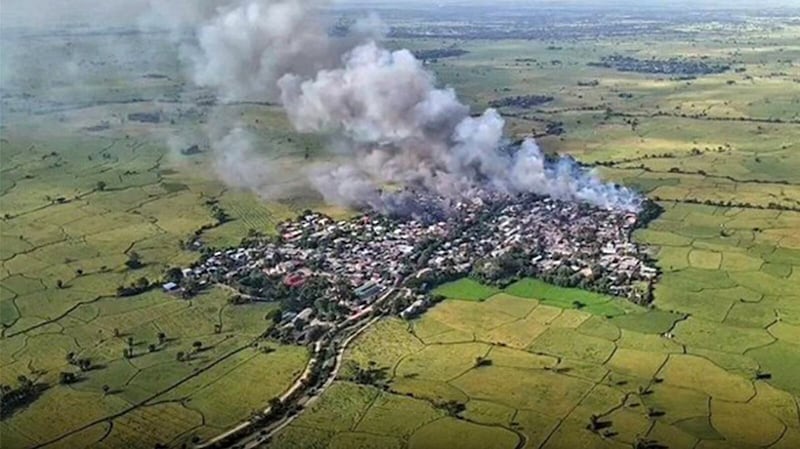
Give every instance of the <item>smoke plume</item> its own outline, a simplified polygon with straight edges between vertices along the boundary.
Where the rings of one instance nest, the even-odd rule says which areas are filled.
[[[319,10],[326,2],[311,0],[252,0],[218,8],[219,15],[200,26],[197,32],[198,47],[190,56],[194,66],[194,80],[198,85],[216,88],[224,100],[272,101],[277,99],[277,80],[286,74],[308,77],[323,69],[335,66],[344,52],[361,40],[374,38],[381,31],[372,27],[373,21],[358,21],[347,39],[331,39],[328,34],[328,26],[320,17]]]
[[[409,50],[389,51],[379,44],[384,27],[374,16],[354,22],[345,33],[339,26],[334,34],[326,0],[111,0],[99,3],[86,0],[13,0],[0,10],[0,16],[6,24],[24,20],[42,28],[67,19],[110,27],[132,19],[140,30],[166,30],[170,45],[180,47],[180,55],[198,92],[211,89],[222,102],[247,101],[280,102],[297,132],[324,134],[331,143],[329,150],[345,162],[311,165],[304,177],[280,159],[265,156],[241,124],[216,119],[212,110],[206,138],[217,153],[216,169],[227,184],[251,189],[270,199],[299,187],[313,187],[329,202],[390,212],[408,209],[437,197],[443,204],[486,194],[531,192],[608,207],[636,210],[641,199],[629,190],[602,182],[569,159],[549,160],[531,139],[514,146],[504,136],[504,119],[492,108],[474,117],[451,88],[443,87]],[[81,60],[70,56],[72,49],[65,49],[66,56],[50,61],[55,71],[36,70],[20,39],[9,43],[13,57],[4,56],[0,77],[5,80],[11,76],[22,88],[48,86],[51,72],[58,72],[60,84],[72,72],[72,85],[93,81],[80,68]],[[107,50],[119,69],[147,66],[147,61],[163,56],[158,50],[148,54],[148,39],[161,39],[162,33],[142,33],[140,43],[125,47],[122,35],[110,34],[116,43]],[[177,148],[190,143],[175,136],[167,142]],[[383,191],[387,185],[402,186],[389,192]],[[38,54],[36,59],[48,59],[47,55]]]
[[[220,9],[218,15],[198,28],[198,49],[194,57],[194,80],[200,85],[215,88],[224,99],[280,100],[296,131],[335,135],[352,163],[321,166],[309,170],[310,183],[331,203],[389,211],[407,203],[405,193],[383,193],[380,187],[390,183],[411,187],[443,199],[456,199],[483,193],[535,193],[563,199],[584,201],[603,207],[637,210],[641,198],[627,189],[603,182],[568,158],[549,161],[531,138],[514,147],[503,134],[504,120],[493,108],[473,117],[451,88],[438,87],[434,75],[408,50],[388,51],[375,41],[375,28],[360,23],[347,38],[331,38],[318,13],[323,5],[316,1],[288,0],[250,0]],[[219,146],[237,183],[254,179],[253,188],[264,189],[259,177],[235,169],[242,162],[252,170],[251,154],[223,140]]]

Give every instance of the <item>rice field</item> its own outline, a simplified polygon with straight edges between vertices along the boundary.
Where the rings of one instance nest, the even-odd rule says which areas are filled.
[[[501,291],[466,279],[447,284],[435,291],[449,298],[413,322],[387,317],[358,338],[345,354],[347,362],[387,368],[387,389],[339,380],[267,446],[282,449],[420,448],[629,448],[643,438],[671,448],[800,448],[800,234],[800,126],[798,120],[796,24],[781,30],[753,29],[719,37],[718,33],[695,41],[606,39],[566,42],[556,48],[544,41],[450,41],[445,39],[393,42],[389,44],[437,48],[455,43],[469,54],[428,63],[442,85],[452,86],[476,110],[501,96],[539,94],[555,97],[548,105],[529,111],[504,110],[513,139],[543,132],[547,123],[560,121],[565,133],[539,138],[540,147],[593,164],[600,176],[638,190],[666,208],[663,216],[635,234],[639,242],[650,246],[662,274],[652,309],[636,307],[615,298],[524,279]],[[50,385],[35,402],[0,421],[0,445],[5,448],[128,448],[177,447],[207,440],[250,414],[295,381],[309,359],[306,348],[261,341],[270,305],[232,307],[225,291],[213,290],[189,302],[155,291],[125,299],[115,297],[115,288],[142,278],[157,282],[168,267],[188,265],[199,256],[181,245],[214,219],[207,202],[217,202],[233,219],[202,233],[203,241],[220,248],[237,244],[250,230],[271,234],[276,224],[310,206],[341,218],[351,213],[322,203],[304,190],[289,198],[271,199],[220,183],[211,151],[187,157],[166,146],[162,136],[181,135],[201,145],[206,118],[180,117],[170,102],[159,101],[178,97],[180,77],[156,82],[97,74],[92,85],[78,89],[38,87],[30,92],[79,108],[4,115],[0,156],[0,382],[13,386],[20,374]],[[264,156],[297,167],[306,151],[317,160],[326,141],[289,131],[285,116],[275,106],[226,106],[224,113],[257,135]],[[689,54],[721,59],[733,55],[745,71],[682,81],[586,65],[612,52],[662,58]],[[145,127],[118,118],[159,107],[178,117],[176,123]],[[72,385],[59,385],[59,373],[74,370],[67,355],[90,359],[94,367]],[[174,51],[156,50],[145,66],[168,74]],[[133,251],[141,256],[143,267],[131,271],[124,264]],[[112,129],[96,132],[85,129],[113,117]],[[144,94],[156,101],[130,102]],[[202,342],[203,351],[192,352],[194,341]],[[593,88],[577,85],[595,79]],[[88,105],[87,98],[109,103]],[[540,62],[529,67],[520,58]]]
[[[393,422],[414,421],[420,409],[456,400],[464,409],[437,421],[428,416],[425,425],[398,435],[389,425],[370,427],[370,434],[400,437],[407,447],[468,447],[461,437],[469,435],[485,447],[570,448],[627,448],[643,440],[668,448],[793,447],[800,443],[798,407],[800,368],[800,239],[800,212],[789,210],[800,205],[798,144],[800,125],[752,120],[766,118],[797,119],[797,96],[780,94],[793,89],[788,78],[799,75],[795,66],[778,76],[777,50],[770,35],[754,33],[747,38],[764,44],[762,53],[724,40],[687,45],[681,41],[569,43],[549,51],[542,42],[468,41],[457,44],[471,53],[430,64],[442,81],[464,93],[472,105],[480,108],[499,95],[551,94],[556,100],[538,109],[515,114],[508,128],[522,138],[548,119],[563,123],[565,134],[538,139],[545,150],[570,154],[587,163],[603,162],[598,174],[639,190],[665,207],[664,215],[634,235],[639,242],[652,248],[653,258],[663,273],[652,308],[639,308],[613,298],[574,289],[564,289],[526,278],[499,292],[466,279],[446,284],[434,291],[449,298],[410,323],[390,317],[358,338],[345,354],[360,365],[371,362],[389,371],[388,390],[380,394],[406,404],[393,413]],[[672,54],[724,55],[735,48],[752,79],[727,84],[725,75],[705,77],[682,83],[654,76],[585,67],[600,54],[619,52],[660,57]],[[293,447],[288,434],[298,435],[292,424],[269,448]],[[527,68],[518,58],[546,61],[557,57],[563,64]],[[577,81],[598,80],[594,88],[577,87]],[[438,46],[438,42],[422,40],[410,44]],[[600,104],[606,112],[587,109]]]

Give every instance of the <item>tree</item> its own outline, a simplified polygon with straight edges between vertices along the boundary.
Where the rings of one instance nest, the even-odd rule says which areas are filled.
[[[477,367],[488,366],[492,364],[492,360],[481,356],[477,356],[479,357],[476,357],[474,366],[477,368]]]
[[[451,401],[444,402],[437,404],[437,407],[445,411],[449,415],[453,417],[459,417],[459,414],[465,410],[466,408],[465,404],[459,402],[455,400],[449,400]]]
[[[90,359],[86,358],[81,358],[83,359],[79,359],[77,363],[80,370],[86,372],[84,371],[88,371],[92,368],[92,364]]]
[[[213,210],[213,215],[216,220],[220,223],[224,223],[230,220],[230,216],[226,213],[224,209],[218,207]]]
[[[181,279],[180,285],[183,290],[184,297],[190,297],[196,293],[199,287],[199,285],[196,280],[192,277],[185,277]]]
[[[185,353],[183,351],[179,351],[176,355],[176,360],[179,361],[184,361],[185,357]]]
[[[73,383],[77,380],[77,375],[76,377],[75,373],[69,372],[60,372],[59,377],[59,383],[63,385],[67,385]]]
[[[64,284],[62,280],[60,279],[59,278],[56,282],[56,285],[58,289],[62,289],[64,288]]]
[[[123,351],[123,357],[126,359],[132,358],[132,350],[128,348],[124,348]]]
[[[128,254],[128,260],[124,264],[130,269],[137,269],[143,266],[140,255],[135,251],[130,251]]]
[[[118,328],[113,328],[113,336],[117,338],[121,337],[120,336],[120,332]]]
[[[165,272],[165,282],[173,282],[179,284],[183,277],[183,272],[181,268],[177,267],[172,267]]]
[[[271,413],[274,414],[278,414],[282,412],[284,404],[283,403],[278,397],[272,397],[268,402],[269,408]]]
[[[141,277],[136,280],[134,285],[136,289],[142,291],[146,289],[150,286],[150,281],[145,277]]]
[[[599,419],[597,415],[593,414],[590,417],[590,421],[589,428],[592,432],[598,430],[599,423]]]
[[[107,186],[107,183],[101,180],[102,181],[97,181],[96,186],[96,190],[100,191],[104,191]]]
[[[654,449],[662,446],[658,445],[657,441],[637,437],[635,441],[633,442],[631,447],[634,449]]]
[[[275,324],[276,324],[280,323],[282,316],[281,310],[278,308],[277,308],[270,310],[265,316],[265,320],[270,321]]]
[[[195,352],[199,352],[202,348],[203,347],[203,343],[200,341],[195,341],[192,343],[193,349],[194,347]]]
[[[262,411],[260,410],[253,410],[250,415],[250,421],[253,422],[262,422],[266,417]]]
[[[151,353],[156,351],[156,345],[154,344],[149,344],[148,347],[148,351],[151,352]]]
[[[132,347],[134,344],[134,338],[131,336],[130,335],[127,339],[127,343],[129,347]]]
[[[651,407],[647,409],[647,416],[650,418],[656,418],[664,415],[665,413],[661,411]]]
[[[163,332],[159,332],[157,335],[158,340],[159,344],[164,344],[164,343],[166,340],[166,334]]]
[[[33,382],[24,375],[20,375],[16,378],[21,386],[26,388],[33,384]]]
[[[103,394],[106,395],[109,393],[110,389],[110,387],[109,386],[104,384],[102,387]]]

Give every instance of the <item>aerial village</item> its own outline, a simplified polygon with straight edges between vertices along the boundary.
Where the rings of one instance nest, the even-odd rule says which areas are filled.
[[[221,284],[238,292],[231,302],[279,301],[281,313],[275,315],[274,337],[298,343],[312,343],[330,328],[368,313],[381,301],[391,296],[395,306],[390,310],[409,320],[423,312],[434,300],[430,292],[438,284],[469,275],[483,282],[502,286],[525,276],[534,276],[562,286],[575,286],[623,297],[641,304],[649,303],[653,283],[658,275],[657,269],[650,265],[647,252],[630,239],[640,217],[636,214],[527,194],[513,197],[501,196],[458,203],[447,217],[437,222],[369,213],[349,220],[336,221],[324,215],[307,211],[296,219],[279,224],[277,238],[257,235],[244,239],[240,247],[215,252],[192,267],[183,269],[164,289],[188,297],[204,287]]]

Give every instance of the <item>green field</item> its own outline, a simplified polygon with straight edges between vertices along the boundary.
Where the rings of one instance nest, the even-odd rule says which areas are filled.
[[[438,287],[434,290],[434,294],[442,295],[448,298],[468,300],[479,301],[484,300],[498,292],[498,289],[483,285],[469,278],[464,278],[459,280],[443,284]]]
[[[600,37],[584,41],[423,39],[389,40],[390,47],[441,48],[455,45],[469,54],[426,62],[441,84],[453,87],[475,112],[500,97],[535,94],[553,96],[555,100],[532,110],[502,109],[512,139],[542,133],[549,123],[562,123],[565,133],[537,139],[544,151],[572,155],[607,179],[638,189],[665,208],[663,216],[635,234],[663,272],[652,309],[634,306],[616,298],[524,279],[500,291],[465,278],[439,287],[435,292],[449,298],[411,322],[386,318],[358,337],[345,353],[347,363],[387,368],[387,389],[338,380],[267,446],[279,449],[441,448],[628,448],[644,438],[673,449],[759,448],[786,449],[800,447],[800,158],[800,26],[746,20],[739,26],[711,23],[674,30],[693,33],[638,38]],[[299,166],[329,159],[326,138],[295,134],[279,107],[261,104],[222,105],[211,114],[200,104],[207,93],[188,87],[173,47],[138,42],[130,66],[110,73],[102,63],[79,85],[42,83],[37,73],[13,73],[27,96],[8,98],[0,131],[0,382],[14,386],[21,375],[48,386],[34,402],[0,421],[2,448],[152,448],[161,443],[173,448],[204,441],[245,419],[297,379],[308,361],[308,349],[262,340],[272,305],[230,306],[227,291],[212,289],[188,302],[155,289],[130,298],[115,297],[116,288],[143,277],[157,283],[168,267],[190,265],[200,254],[183,248],[199,230],[202,242],[215,247],[234,246],[251,230],[272,234],[277,223],[310,207],[341,218],[350,212],[324,205],[317,193],[301,190],[281,199],[227,185],[218,179],[216,158],[206,141],[210,125],[235,122],[256,135],[260,155],[282,169],[274,184],[290,183]],[[587,65],[615,52],[643,59],[694,56],[729,61],[737,71],[685,80]],[[152,125],[127,120],[128,113],[161,111],[166,120]],[[31,38],[27,53],[44,57],[52,50],[46,38]],[[73,50],[96,51],[92,36],[71,36]],[[218,226],[208,203],[218,203],[233,219]],[[67,361],[67,356],[90,359],[93,369],[81,372]],[[139,255],[144,266],[133,270],[124,265],[133,252]],[[58,384],[61,372],[77,372],[79,382]],[[199,143],[201,154],[181,155],[180,148]],[[458,412],[448,409],[448,400],[464,406]],[[161,73],[167,78],[145,78],[144,73]],[[191,356],[178,362],[179,351]]]
[[[789,343],[774,343],[767,331],[709,322],[699,324],[696,318],[657,310],[635,311],[608,317],[568,307],[554,307],[553,302],[534,299],[534,291],[557,292],[539,287],[538,281],[528,280],[514,287],[517,292],[528,286],[528,299],[501,292],[482,302],[446,300],[415,321],[387,319],[360,336],[345,357],[358,365],[374,364],[390,373],[387,393],[373,387],[339,383],[274,441],[273,447],[313,447],[366,431],[361,424],[367,419],[371,426],[359,447],[380,447],[386,437],[402,447],[441,447],[449,442],[481,441],[477,447],[514,447],[523,440],[527,447],[565,448],[596,444],[595,438],[612,447],[627,447],[644,434],[672,447],[692,447],[698,444],[759,445],[779,441],[790,446],[798,421],[793,365],[779,364],[776,357],[790,357]],[[355,400],[354,394],[343,394],[344,387],[362,392],[373,391],[379,402],[403,403],[390,420],[373,422],[372,415],[391,413],[366,395],[357,406],[342,403]],[[436,419],[433,412],[449,400],[464,404],[466,409],[453,417]],[[795,342],[796,327],[783,325],[771,334],[786,334],[785,338]],[[593,414],[606,432],[593,432],[587,429]],[[754,380],[758,370],[768,370],[774,378],[766,381]],[[754,416],[760,424],[759,429],[743,430]],[[415,424],[425,416],[437,424]],[[342,410],[358,415],[344,420]],[[318,429],[326,432],[321,439],[313,437]],[[397,423],[403,423],[403,432],[397,433]],[[479,357],[490,362],[477,365]],[[663,336],[673,331],[674,339]]]
[[[231,306],[228,291],[212,289],[188,301],[161,292],[158,283],[167,267],[188,266],[201,254],[182,249],[181,241],[189,241],[200,228],[216,223],[207,202],[216,200],[234,219],[201,235],[203,242],[220,247],[236,244],[251,228],[270,234],[277,222],[294,215],[306,205],[288,202],[262,202],[250,193],[229,189],[214,178],[210,155],[181,156],[166,148],[157,130],[146,130],[134,123],[122,123],[106,132],[83,131],[105,114],[123,114],[152,106],[123,104],[73,110],[29,119],[12,114],[4,118],[0,156],[0,207],[3,217],[0,227],[0,320],[3,326],[0,342],[0,382],[16,387],[20,375],[48,387],[34,402],[0,421],[3,448],[50,447],[152,448],[157,444],[176,446],[213,437],[263,408],[269,399],[280,394],[303,372],[309,356],[306,348],[263,341],[260,336],[271,326],[264,316],[276,305]],[[157,285],[149,293],[127,298],[116,298],[116,287],[133,283],[141,277]],[[92,368],[84,372],[67,361],[69,353],[76,359],[90,359]],[[132,253],[139,254],[142,266],[133,270],[124,264]],[[77,382],[60,385],[61,372],[77,373]],[[260,111],[261,118],[282,117],[281,111]],[[179,351],[190,355],[187,361],[177,361]],[[198,352],[192,345],[196,342],[203,344]],[[133,357],[122,354],[131,348]]]
[[[563,122],[565,134],[538,139],[545,150],[571,154],[587,163],[604,163],[597,171],[608,178],[636,188],[665,207],[664,215],[636,233],[637,241],[650,246],[663,275],[655,291],[654,307],[646,309],[591,292],[557,287],[529,278],[498,291],[466,279],[443,285],[434,291],[449,298],[411,322],[388,318],[359,337],[345,355],[360,366],[372,362],[389,371],[388,392],[380,393],[381,401],[401,401],[406,405],[367,431],[376,438],[353,447],[381,447],[382,438],[399,438],[404,447],[470,447],[461,438],[468,435],[484,447],[569,448],[627,448],[644,439],[668,448],[787,448],[800,446],[800,293],[800,212],[785,209],[800,206],[800,110],[796,84],[800,69],[784,60],[800,58],[796,26],[772,32],[761,30],[748,32],[746,46],[731,35],[722,35],[689,44],[678,39],[639,41],[616,39],[559,43],[528,41],[459,41],[454,44],[470,53],[429,64],[442,81],[456,88],[476,108],[498,97],[531,94],[552,95],[556,100],[529,112],[506,108],[509,130],[519,136],[541,131],[548,121]],[[734,54],[742,71],[676,82],[662,76],[620,72],[585,65],[602,55],[614,53],[661,58],[687,55],[718,57]],[[298,447],[300,434],[306,447],[330,447],[297,420],[268,447]],[[464,404],[466,409],[447,419],[420,412],[441,407],[447,400]],[[444,47],[452,41],[416,39],[395,44],[432,48]],[[327,434],[326,438],[366,431],[358,424]],[[389,413],[373,405],[361,409],[364,415]],[[414,426],[398,434],[393,428],[400,421]],[[596,87],[581,87],[578,81],[598,80]],[[309,415],[325,414],[323,409],[311,408]],[[592,419],[597,420],[597,431],[590,430]],[[478,365],[478,356],[491,362]]]

